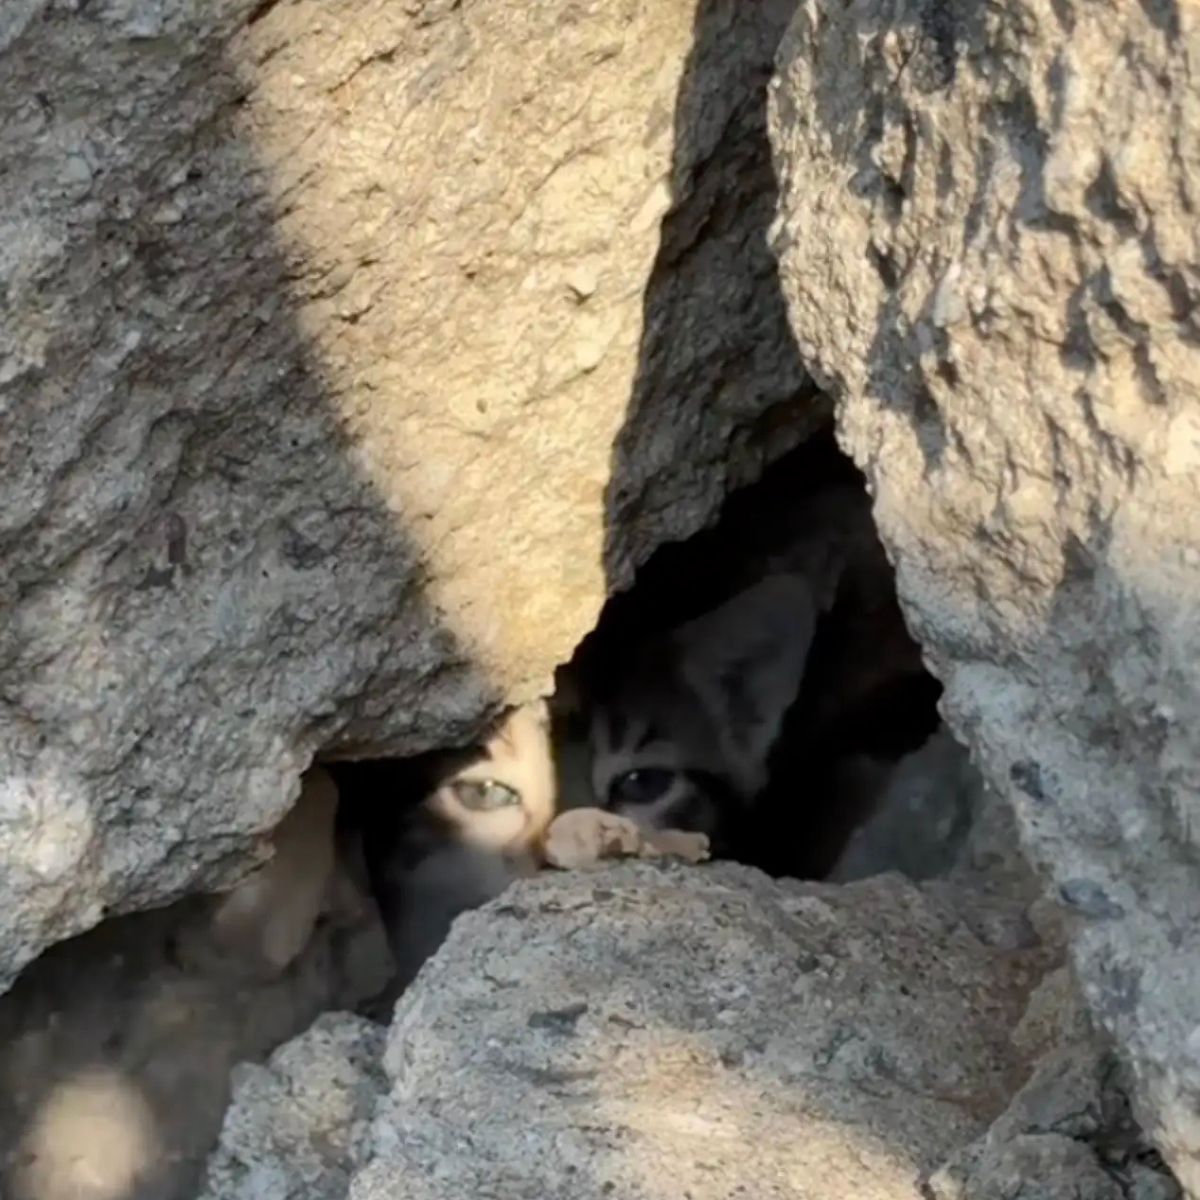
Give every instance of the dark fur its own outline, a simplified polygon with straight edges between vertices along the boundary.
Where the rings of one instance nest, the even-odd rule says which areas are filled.
[[[940,685],[926,670],[896,600],[892,568],[876,535],[862,478],[825,436],[770,470],[762,483],[731,499],[718,526],[685,543],[663,549],[639,575],[638,587],[612,601],[596,633],[584,645],[577,660],[585,688],[610,710],[646,716],[695,758],[697,800],[722,814],[715,854],[736,858],[777,874],[820,878],[830,870],[854,828],[869,815],[877,795],[869,781],[881,779],[888,766],[918,747],[937,729]],[[802,676],[770,752],[768,784],[748,798],[731,785],[716,757],[715,720],[736,735],[769,717],[749,659],[717,675],[709,696],[719,696],[722,713],[700,711],[680,682],[672,641],[680,627],[726,602],[731,595],[771,570],[795,571],[811,582],[820,613]]]

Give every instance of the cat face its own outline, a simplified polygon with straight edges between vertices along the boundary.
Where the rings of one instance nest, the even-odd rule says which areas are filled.
[[[767,758],[801,683],[817,617],[809,588],[800,576],[780,574],[765,578],[712,611],[668,633],[652,646],[642,646],[615,668],[592,700],[589,737],[592,757],[591,780],[596,802],[649,828],[678,828],[707,833],[718,850],[725,827],[747,808],[767,781]]]
[[[446,840],[515,859],[533,853],[557,809],[557,785],[546,703],[540,701],[511,711],[481,743],[435,781],[420,807],[442,827]]]

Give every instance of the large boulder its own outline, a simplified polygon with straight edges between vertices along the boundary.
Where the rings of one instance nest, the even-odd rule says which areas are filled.
[[[219,1147],[210,1160],[208,1196],[242,1200],[301,1194],[340,1200],[350,1174],[350,1200],[563,1197],[648,1199],[664,1196],[917,1200],[929,1173],[984,1132],[1026,1074],[1026,1052],[1012,1036],[1048,954],[1033,936],[997,944],[959,916],[959,907],[893,875],[844,887],[777,882],[744,867],[633,864],[522,881],[484,908],[463,916],[400,1002],[389,1034],[382,1081],[371,1066],[372,1031],[348,1018],[331,1018],[240,1078]],[[363,1111],[372,1088],[378,1095],[371,1131],[363,1132]]]
[[[1140,1113],[1186,1187],[1200,1195],[1200,489],[1200,340],[1196,316],[1200,261],[1195,191],[1200,180],[1200,9],[1163,0],[1136,5],[1024,0],[998,5],[953,5],[940,0],[855,0],[847,5],[801,7],[783,45],[771,100],[771,131],[780,182],[780,212],[774,238],[795,334],[810,370],[836,395],[841,441],[867,474],[908,617],[945,689],[944,714],[1015,809],[1023,847],[1078,917],[1073,956],[1090,1006],[1117,1039],[1136,1077]]]
[[[805,387],[762,232],[771,208],[764,87],[791,4],[584,3],[207,0],[18,0],[0,5],[0,824],[0,989],[42,947],[115,913],[232,882],[285,811],[314,749],[411,752],[469,737],[488,710],[538,693],[595,619],[606,593],[664,537],[684,537],[712,515],[726,490],[803,433]],[[661,221],[670,215],[670,254],[657,255]]]

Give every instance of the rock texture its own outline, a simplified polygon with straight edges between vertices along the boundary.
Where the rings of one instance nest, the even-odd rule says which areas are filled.
[[[977,842],[986,823],[1004,815],[993,812],[1004,804],[987,792],[966,751],[945,729],[939,729],[925,744],[899,761],[889,774],[871,816],[853,831],[841,856],[827,879],[834,882],[849,882],[892,869],[915,881],[942,876],[970,858],[973,840]]]
[[[488,1194],[502,1200],[551,1195],[639,1200],[749,1196],[918,1200],[924,1175],[983,1131],[1023,1077],[1023,1059],[1011,1037],[1044,952],[997,948],[980,939],[944,904],[895,876],[844,887],[776,883],[744,867],[625,864],[596,871],[549,875],[518,883],[496,902],[465,916],[398,1005],[385,1056],[387,1075],[369,1140],[343,1136],[355,1174],[348,1197],[363,1200],[401,1195],[428,1200]],[[270,1073],[247,1074],[212,1165],[227,1200],[254,1200],[290,1194],[276,1181],[295,1178],[288,1163],[310,1161],[328,1116],[368,1079],[365,1066],[327,1067],[327,1029],[275,1056]],[[297,1100],[283,1079],[310,1078],[302,1056],[315,1063],[318,1082]],[[244,1129],[285,1131],[243,1136]]]
[[[319,1018],[307,1032],[279,1048],[265,1065],[243,1064],[233,1072],[233,1098],[225,1118],[220,1145],[209,1160],[207,1176],[198,1200],[287,1200],[288,1196],[311,1200],[345,1200],[351,1174],[366,1153],[375,1106],[387,1087],[382,1065],[386,1029],[376,1023],[344,1013],[329,1013]]]
[[[953,1156],[929,1181],[930,1200],[1016,1200],[1027,1197],[1051,1200],[1178,1200],[1180,1189],[1131,1117],[1128,1095],[1131,1082],[1103,1038],[1092,1029],[1066,970],[1052,973],[1037,990],[1016,1034],[1018,1041],[1041,1042],[1044,1052],[1033,1074],[985,1136]]]
[[[487,709],[537,693],[594,620],[606,592],[664,537],[685,535],[711,516],[726,488],[805,432],[804,384],[762,233],[771,205],[763,87],[791,4],[585,3],[194,0],[17,0],[0,10],[0,851],[0,988],[43,946],[118,912],[232,881],[295,796],[299,774],[316,748],[416,750],[469,736]],[[656,256],[663,217],[670,216],[670,249]]]
[[[868,475],[910,622],[946,688],[944,713],[1015,808],[1023,846],[1079,917],[1073,953],[1089,1003],[1133,1066],[1141,1115],[1187,1189],[1200,1196],[1200,477],[1200,343],[1196,312],[1200,275],[1196,190],[1200,179],[1200,9],[1166,0],[1134,5],[1027,0],[1001,5],[950,5],[937,0],[861,0],[800,10],[781,49],[770,122],[781,189],[775,240],[793,327],[808,366],[837,397],[841,440]]]

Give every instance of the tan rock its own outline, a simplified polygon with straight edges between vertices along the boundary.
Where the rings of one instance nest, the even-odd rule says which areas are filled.
[[[742,1193],[764,1200],[923,1200],[926,1175],[986,1130],[1024,1078],[1026,1063],[1012,1040],[1043,953],[999,949],[981,941],[950,907],[895,876],[839,887],[778,882],[736,866],[625,862],[586,872],[545,872],[457,921],[449,939],[398,1004],[385,1055],[386,1079],[372,1078],[371,1031],[332,1017],[275,1054],[267,1069],[246,1069],[210,1169],[209,1197],[261,1200],[266,1181],[319,1197],[356,1199],[556,1196],[718,1200]]]
[[[290,805],[315,751],[341,747],[404,754],[467,740],[500,708],[549,692],[552,672],[594,622],[605,596],[664,538],[685,536],[710,518],[727,490],[804,433],[809,405],[762,233],[771,207],[762,86],[789,7],[778,2],[697,16],[693,0],[557,2],[126,0],[78,11],[55,0],[8,0],[0,12],[0,595],[0,988],[42,947],[117,913],[236,883]]]

